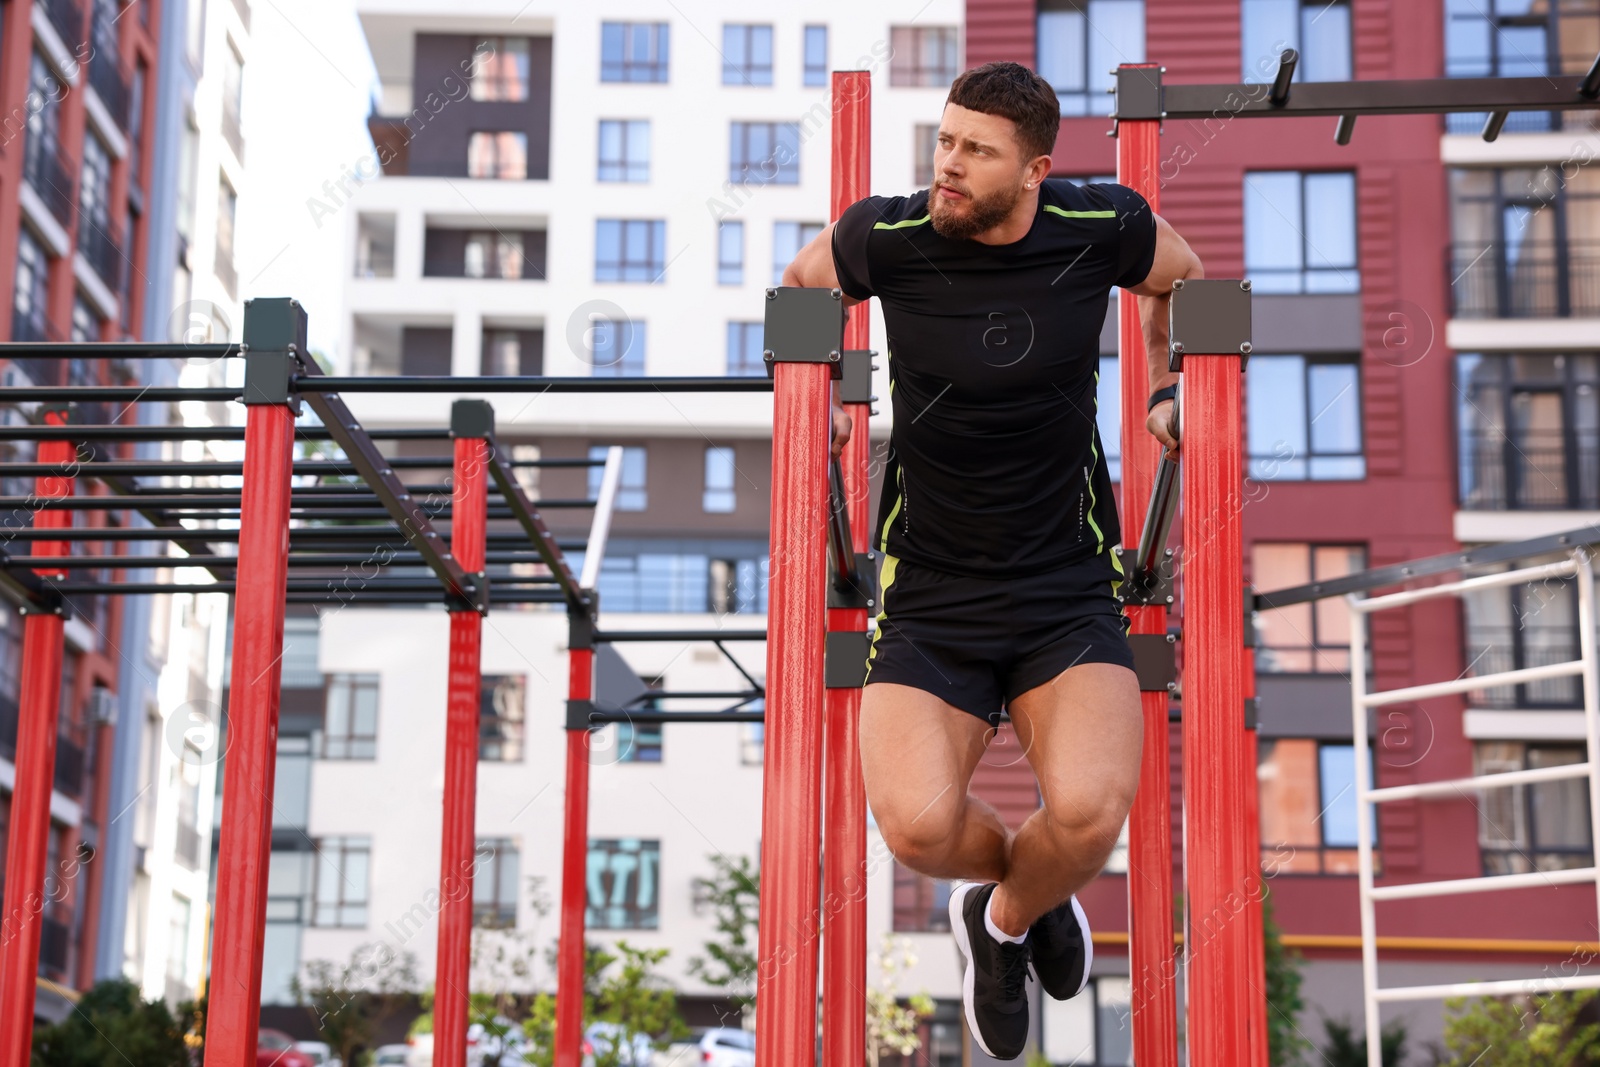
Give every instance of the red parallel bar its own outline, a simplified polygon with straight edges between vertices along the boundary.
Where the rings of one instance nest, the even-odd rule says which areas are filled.
[[[567,740],[563,840],[563,864],[558,944],[558,983],[554,1067],[581,1067],[583,1004],[589,777],[589,730],[567,730]],[[593,648],[569,648],[569,698],[575,701],[589,701],[593,694]]]
[[[1245,861],[1248,806],[1244,788],[1245,739],[1242,724],[1244,692],[1241,507],[1240,362],[1238,355],[1201,354],[1184,356],[1183,508],[1185,563],[1184,773],[1188,932],[1186,945],[1190,1067],[1237,1067],[1251,1062],[1249,1001],[1253,974],[1248,908],[1239,906],[1256,884]]]
[[[815,1063],[818,964],[816,940],[819,902],[820,816],[828,460],[830,412],[830,364],[819,363],[777,363],[775,370],[773,461],[761,860],[760,924],[757,975],[757,1063],[793,1067]]]
[[[27,1067],[30,1062],[41,925],[45,885],[63,659],[63,618],[56,613],[29,613],[24,624],[18,730],[15,757],[16,779],[11,801],[4,895],[4,918],[0,925],[0,1066]],[[74,494],[75,446],[69,441],[45,441],[38,444],[38,461],[57,464],[63,473],[37,477],[34,493],[41,498],[63,498]],[[33,520],[36,529],[70,527],[71,513],[63,509],[35,510]],[[63,557],[70,552],[66,541],[36,541],[34,555]],[[50,409],[45,416],[46,425],[66,424],[65,412]],[[35,567],[35,574],[52,579],[66,578],[65,571]]]
[[[286,405],[262,404],[248,407],[234,611],[234,637],[212,953],[205,1067],[235,1067],[256,1062],[267,880],[270,862],[272,810],[284,627],[294,415]]]
[[[1244,824],[1246,874],[1251,892],[1247,893],[1251,963],[1253,968],[1248,1006],[1251,1018],[1252,1067],[1270,1067],[1270,1050],[1268,1040],[1268,1007],[1266,999],[1264,916],[1264,899],[1267,888],[1260,872],[1260,832],[1259,789],[1256,771],[1258,764],[1258,731],[1248,728],[1244,733],[1243,788],[1247,814]],[[1255,647],[1246,646],[1243,651],[1245,698],[1252,701],[1256,696]],[[1247,620],[1244,625],[1253,625]]]
[[[1139,785],[1129,821],[1129,945],[1134,1059],[1158,1067],[1177,1067],[1176,953],[1174,940],[1173,857],[1171,826],[1168,710],[1170,698],[1166,693],[1141,693],[1144,733]],[[1145,429],[1149,390],[1146,352],[1138,311],[1138,297],[1121,291],[1118,298],[1121,393],[1121,529],[1130,557],[1139,540],[1162,448]],[[1118,123],[1118,181],[1138,192],[1159,212],[1159,122],[1139,120]],[[1167,609],[1161,606],[1129,606],[1126,611],[1134,634],[1164,634],[1167,628]]]
[[[823,1063],[829,1067],[863,1067],[865,1062],[866,990],[866,809],[859,750],[860,689],[831,689],[825,691],[824,800],[824,928],[822,974]],[[831,215],[833,219],[870,192],[870,71],[833,72],[833,117]],[[870,404],[847,404],[854,429],[841,457],[853,551],[867,551],[870,518],[868,472]],[[850,314],[843,340],[849,351],[870,348],[870,317],[868,305],[860,305]],[[829,609],[827,623],[829,631],[866,631],[867,609]]]
[[[441,888],[434,1004],[435,1061],[436,1067],[466,1067],[475,851],[475,814],[479,739],[481,615],[473,608],[451,610],[440,882]],[[451,550],[462,569],[470,575],[483,572],[486,542],[486,440],[459,436],[454,442],[454,475]]]

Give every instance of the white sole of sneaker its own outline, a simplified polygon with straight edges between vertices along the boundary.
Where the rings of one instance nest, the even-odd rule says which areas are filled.
[[[975,980],[971,947],[963,911],[964,902],[967,894],[980,888],[983,883],[971,882],[962,882],[952,888],[949,900],[948,911],[952,933],[964,960],[963,991],[963,1004],[965,1017],[973,1039],[987,1056],[997,1058],[983,1041],[975,1016],[974,1004],[975,990]]]
[[[1085,952],[1083,979],[1073,996],[1080,995],[1087,986],[1092,966],[1094,953],[1091,930],[1085,913],[1075,895],[1070,899],[1075,917],[1083,933]]]

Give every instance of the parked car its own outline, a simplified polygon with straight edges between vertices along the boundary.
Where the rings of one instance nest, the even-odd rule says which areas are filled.
[[[599,1021],[591,1024],[585,1032],[586,1054],[607,1055],[620,1045],[621,1049],[620,1063],[625,1067],[651,1067],[654,1057],[654,1046],[648,1035],[635,1033],[632,1040],[623,1045],[625,1035],[622,1027],[614,1023]]]
[[[409,1054],[412,1048],[405,1044],[392,1044],[379,1047],[374,1054],[373,1067],[409,1067]]]
[[[262,1028],[259,1032],[257,1046],[256,1067],[317,1067],[311,1058],[304,1053],[297,1050],[293,1039],[280,1031]]]
[[[301,1041],[296,1043],[295,1050],[307,1054],[315,1067],[342,1067],[341,1061],[332,1055],[330,1045],[319,1041]]]
[[[698,1042],[700,1067],[755,1067],[755,1033],[746,1030],[733,1028],[710,1028],[700,1036]]]
[[[487,1032],[481,1024],[472,1024],[468,1031],[466,1063],[470,1067],[482,1067],[486,1059],[493,1063],[496,1056],[501,1067],[523,1067],[524,1062],[523,1054],[532,1049],[521,1028],[501,1017],[500,1022],[512,1026],[503,1039]],[[408,1058],[404,1061],[407,1067],[433,1067],[434,1036],[430,1031],[411,1035],[407,1042]]]

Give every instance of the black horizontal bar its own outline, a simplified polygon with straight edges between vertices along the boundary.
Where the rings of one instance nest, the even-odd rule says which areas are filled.
[[[231,343],[189,344],[179,343],[153,343],[128,341],[124,342],[0,342],[0,359],[209,359],[238,357],[244,355],[242,345]]]
[[[1163,84],[1163,117],[1169,120],[1204,120],[1225,121],[1232,117],[1436,114],[1466,112],[1577,110],[1598,108],[1596,100],[1582,96],[1579,76],[1562,76],[1494,77],[1295,83],[1289,96],[1281,105],[1271,101],[1271,84]]]
[[[243,441],[246,427],[182,427],[135,425],[121,426],[95,425],[55,425],[47,426],[11,425],[0,427],[0,440],[65,440],[162,441]],[[451,435],[448,429],[427,429],[410,428],[365,431],[370,438],[389,440],[448,440]],[[323,441],[335,439],[325,427],[307,426],[294,431],[297,439]]]
[[[653,701],[669,699],[715,699],[750,700],[764,695],[764,690],[714,690],[686,691],[651,691],[642,695],[637,699]]]
[[[435,592],[442,597],[445,591],[438,579],[432,577],[415,579],[393,578],[360,579],[344,586],[332,584],[340,575],[323,578],[290,579],[287,584],[289,592],[314,592],[336,589],[357,596],[367,593],[420,593]],[[217,586],[227,584],[204,585],[146,582],[112,582],[82,583],[62,582],[49,584],[64,595],[81,594],[153,594],[202,591],[209,592],[218,591]]]
[[[0,556],[0,565],[11,568],[153,570],[176,569],[190,567],[205,569],[238,566],[238,558],[234,556],[188,556],[180,557],[143,555],[63,556]],[[374,559],[376,553],[291,553],[286,558],[288,566],[329,568],[347,566],[421,567],[425,564],[417,552],[391,552],[382,560]],[[485,566],[507,566],[542,562],[537,554],[530,552],[510,559],[501,554],[489,553]],[[490,580],[509,580],[517,584],[548,584],[554,579],[546,575],[518,575],[507,573],[490,573]]]
[[[129,402],[228,401],[242,397],[242,388],[218,387],[67,385],[15,387],[6,390],[8,400],[19,403],[30,402],[79,402],[124,401]]]
[[[767,632],[763,630],[609,630],[593,634],[594,641],[608,643],[658,641],[719,641],[738,640],[763,641],[767,639]]]
[[[708,377],[626,377],[554,376],[409,376],[320,377],[297,377],[293,387],[300,392],[431,393],[629,393],[678,392],[729,393],[772,392],[773,380],[762,376]]]
[[[27,527],[9,528],[0,523],[0,543],[8,541],[67,541],[71,542],[178,541],[229,543],[238,541],[240,532],[236,529],[157,527],[138,527],[68,528],[56,530]],[[353,526],[295,527],[290,529],[291,549],[314,543],[353,541],[378,547],[391,547],[382,538],[403,539],[399,530],[391,526]],[[528,545],[528,538],[520,532],[491,532],[488,536],[489,545]],[[565,539],[557,542],[563,550],[582,551],[586,545],[585,540]]]
[[[175,477],[187,474],[218,476],[243,476],[244,463],[189,461],[95,461],[81,462],[73,460],[65,463],[40,463],[32,462],[0,463],[0,477],[31,477],[61,475],[81,477]],[[294,475],[317,475],[326,477],[355,476],[353,469],[346,469],[342,460],[301,460],[293,462]],[[514,468],[564,468],[602,466],[605,460],[556,458],[552,459],[509,461],[508,465]],[[453,457],[397,457],[387,460],[393,469],[449,469],[453,467]]]
[[[1600,543],[1600,528],[1591,526],[1524,541],[1487,545],[1362,571],[1347,576],[1255,594],[1255,610],[1264,611],[1403,583],[1416,578],[1451,572],[1467,568],[1511,561]]]
[[[679,712],[665,711],[629,711],[614,709],[597,709],[588,716],[591,725],[603,725],[613,723],[653,724],[678,723],[739,723],[764,721],[764,711],[687,711]]]

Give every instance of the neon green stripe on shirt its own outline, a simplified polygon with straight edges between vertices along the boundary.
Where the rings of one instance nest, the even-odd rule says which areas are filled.
[[[1072,211],[1063,209],[1050,205],[1045,205],[1044,210],[1062,217],[1071,218],[1116,218],[1118,213],[1114,210]]]
[[[912,227],[921,225],[930,221],[930,216],[925,216],[918,219],[909,219],[893,223],[879,222],[874,225],[874,230],[892,230]]]

